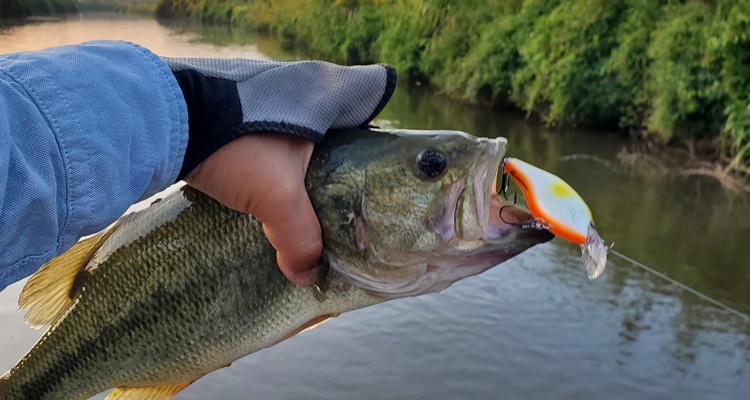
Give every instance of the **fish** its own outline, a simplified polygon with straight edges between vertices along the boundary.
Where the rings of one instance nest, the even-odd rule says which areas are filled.
[[[566,182],[562,178],[519,159],[507,157],[503,163],[503,169],[519,186],[532,214],[535,219],[522,224],[528,228],[548,230],[552,233],[561,238],[580,245],[584,265],[589,279],[594,281],[605,271],[608,255],[614,244],[608,246],[597,230],[593,220],[593,216],[589,207],[580,195]]]
[[[275,262],[275,251],[264,235],[260,221],[249,215],[232,210],[187,185],[143,210],[123,217],[107,230],[81,242],[48,263],[29,279],[19,299],[20,308],[29,308],[24,320],[32,327],[50,326],[34,347],[0,379],[0,400],[85,399],[113,388],[108,400],[169,399],[198,379],[245,356],[288,339],[337,315],[394,299],[443,291],[456,281],[479,274],[533,246],[553,238],[548,231],[528,230],[498,219],[498,210],[506,204],[493,190],[507,144],[505,139],[478,138],[460,131],[428,131],[357,129],[329,131],[323,142],[315,147],[304,183],[321,225],[324,247],[320,271],[312,288],[297,286],[286,280]],[[512,206],[504,219],[519,222],[530,218],[528,210]]]

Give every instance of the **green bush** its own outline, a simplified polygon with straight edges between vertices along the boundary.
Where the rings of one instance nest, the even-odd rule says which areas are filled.
[[[727,117],[727,121],[724,128],[724,138],[726,146],[735,156],[729,168],[737,167],[744,162],[746,166],[749,165],[747,161],[750,157],[750,103],[746,100],[744,101],[738,101],[729,105],[726,110]]]
[[[727,119],[723,132],[723,143],[735,157],[731,166],[735,167],[744,162],[745,166],[750,166],[750,109],[750,2],[742,2],[735,4],[731,2],[724,2],[721,7],[722,25],[717,36],[713,38],[714,46],[721,55],[723,60],[721,74],[724,90],[729,100],[725,112]]]
[[[662,5],[668,1],[644,0],[630,0],[624,13],[623,20],[615,32],[617,44],[613,47],[609,58],[603,68],[604,72],[612,74],[615,78],[621,91],[620,95],[625,102],[619,112],[619,127],[635,127],[642,128],[649,110],[650,98],[644,87],[653,61],[648,54],[648,50],[651,43],[652,33],[662,15]]]
[[[508,0],[500,2],[493,7],[494,13],[489,21],[483,25],[467,53],[459,62],[458,68],[446,78],[446,87],[451,94],[473,101],[489,101],[493,103],[510,104],[510,99],[514,97],[513,83],[514,75],[526,64],[519,52],[520,45],[532,35],[534,21],[540,16],[548,14],[555,6],[557,2]]]
[[[726,97],[722,87],[720,70],[721,64],[713,52],[708,48],[712,33],[714,12],[711,5],[701,2],[690,2],[686,4],[664,6],[664,15],[653,33],[653,40],[648,52],[649,57],[653,60],[646,89],[652,99],[650,104],[652,112],[646,123],[648,130],[657,134],[667,141],[678,135],[683,138],[703,138],[716,135],[721,129],[721,119],[724,113]]]
[[[562,1],[548,14],[541,15],[534,19],[533,31],[518,48],[523,61],[513,78],[513,99],[526,110],[541,112],[549,123],[569,121],[586,121],[590,124],[610,124],[619,120],[619,110],[628,99],[623,98],[624,93],[615,76],[607,71],[605,67],[616,44],[616,36],[612,33],[620,24],[625,7],[623,3],[604,0],[585,1]]]

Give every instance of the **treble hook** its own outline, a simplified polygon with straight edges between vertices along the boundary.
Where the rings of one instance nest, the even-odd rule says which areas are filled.
[[[502,221],[507,224],[520,227],[524,229],[550,230],[550,225],[542,218],[534,218],[528,221],[522,222],[520,223],[516,222],[512,222],[505,220],[502,213],[504,209],[512,207],[512,205],[505,205],[499,209],[499,216]]]
[[[511,205],[515,205],[517,202],[517,192],[514,192],[513,198],[512,202],[508,197],[507,192],[510,182],[510,178],[507,172],[504,170],[501,176],[501,181],[500,192],[507,201],[511,202]]]
[[[499,216],[502,222],[503,222],[510,225],[519,226],[523,226],[526,224],[524,223],[511,222],[504,219],[503,215],[503,211],[504,209],[512,207],[512,205],[504,205],[506,206],[502,206],[499,210]]]

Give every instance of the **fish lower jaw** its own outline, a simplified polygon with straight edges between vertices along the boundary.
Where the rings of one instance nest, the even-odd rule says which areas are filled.
[[[517,254],[500,254],[488,252],[477,253],[470,256],[464,255],[459,255],[455,256],[451,259],[443,259],[433,264],[429,264],[425,276],[429,276],[430,287],[419,294],[435,292],[441,292],[445,290],[455,283],[466,278],[480,274],[495,266],[504,262]]]
[[[369,276],[343,264],[339,259],[329,259],[331,268],[350,285],[384,301],[397,298],[417,296],[430,293],[441,292],[448,288],[454,283],[467,277],[479,274],[498,264],[503,262],[517,254],[500,254],[493,252],[472,250],[467,248],[458,251],[450,255],[440,255],[429,261],[403,268],[410,268],[409,275],[402,274],[399,278],[386,279],[381,277]]]
[[[410,271],[404,271],[396,276],[387,277],[381,276],[373,276],[362,272],[362,270],[348,265],[337,257],[330,256],[329,261],[331,269],[351,286],[368,294],[381,301],[404,297],[410,297],[442,290],[451,285],[441,285],[437,277],[431,269],[431,265],[427,263],[419,263],[406,267]]]

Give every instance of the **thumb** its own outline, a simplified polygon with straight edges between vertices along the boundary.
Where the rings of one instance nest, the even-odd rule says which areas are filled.
[[[277,252],[277,262],[283,274],[293,283],[304,286],[311,286],[313,277],[317,269],[323,246],[320,225],[305,187],[304,179],[314,146],[311,142],[291,137],[269,136],[254,136],[253,152],[244,153],[251,156],[244,165],[252,166],[248,174],[255,184],[248,187],[255,192],[244,195],[247,201],[244,211],[253,215],[263,223],[263,228],[267,238]]]
[[[288,192],[279,198],[276,209],[264,215],[256,215],[257,218],[263,222],[263,228],[268,239],[277,251],[277,262],[283,274],[293,283],[304,286],[310,286],[322,252],[323,247],[320,225],[304,186],[300,184],[292,187],[293,194]]]

